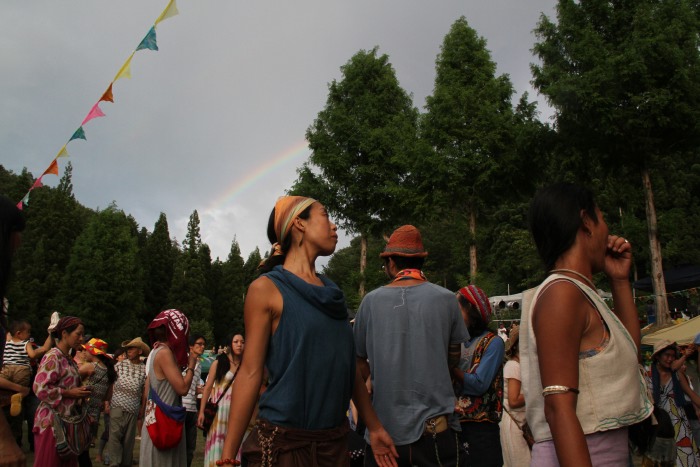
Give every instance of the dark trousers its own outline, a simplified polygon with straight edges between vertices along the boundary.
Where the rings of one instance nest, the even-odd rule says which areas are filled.
[[[431,435],[425,435],[413,443],[396,447],[399,456],[396,460],[399,467],[410,467],[414,466],[429,467],[460,467],[467,466],[466,459],[466,455],[459,439],[459,434],[451,429],[447,429],[441,433],[437,434],[435,438]],[[365,467],[376,467],[377,465],[370,445],[368,443],[365,455]]]
[[[193,458],[196,447],[197,433],[197,423],[198,413],[187,411],[186,414],[185,422],[184,426],[185,430],[186,445],[187,461],[187,466],[190,467],[192,463]]]
[[[467,452],[468,465],[471,467],[499,467],[503,465],[503,460],[500,439],[500,430],[498,424],[489,422],[467,422],[461,424],[462,431],[461,438],[463,445]]]

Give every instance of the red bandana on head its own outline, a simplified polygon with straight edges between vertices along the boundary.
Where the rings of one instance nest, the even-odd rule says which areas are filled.
[[[148,328],[149,337],[153,346],[156,344],[152,330],[161,326],[166,326],[168,344],[174,355],[179,366],[184,368],[188,363],[189,321],[183,313],[175,309],[171,309],[160,312],[149,325]]]

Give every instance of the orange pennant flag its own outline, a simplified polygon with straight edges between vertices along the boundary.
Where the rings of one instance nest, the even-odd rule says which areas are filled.
[[[132,59],[135,52],[132,52],[132,53],[126,61],[122,66],[119,71],[115,77],[113,81],[117,81],[118,79],[125,78],[131,78],[131,73],[130,64]]]
[[[114,102],[112,90],[113,84],[111,82],[108,88],[100,99],[100,101],[105,101]]]
[[[58,166],[57,161],[55,158],[50,165],[45,171],[42,176],[48,174],[52,174],[57,175],[59,174],[59,170]]]
[[[62,157],[68,157],[69,155],[66,148],[66,145],[64,145],[59,152],[56,157],[56,159]]]

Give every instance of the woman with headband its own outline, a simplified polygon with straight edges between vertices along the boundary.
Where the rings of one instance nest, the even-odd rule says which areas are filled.
[[[33,431],[35,443],[35,466],[78,466],[78,457],[66,460],[59,457],[53,424],[56,413],[64,417],[74,415],[81,400],[90,397],[91,391],[89,387],[81,385],[81,379],[77,365],[70,354],[71,349],[78,350],[82,348],[84,325],[80,319],[72,316],[64,316],[58,322],[51,334],[56,342],[56,346],[47,352],[41,361],[34,382],[33,389],[40,402],[35,415]]]
[[[217,461],[217,465],[239,465],[235,459],[258,398],[265,367],[269,373],[269,385],[260,398],[257,424],[243,446],[242,453],[250,466],[278,465],[283,467],[316,465],[349,466],[347,451],[348,424],[346,414],[351,395],[371,433],[374,452],[384,454],[395,453],[392,442],[372,409],[364,382],[356,373],[354,346],[343,293],[331,280],[317,274],[315,266],[316,258],[333,254],[338,240],[337,230],[323,205],[313,199],[299,196],[287,196],[279,199],[271,213],[268,228],[268,237],[273,246],[270,258],[262,265],[263,274],[250,285],[245,302],[246,354],[234,384],[229,419],[229,427],[223,449],[223,458]]]

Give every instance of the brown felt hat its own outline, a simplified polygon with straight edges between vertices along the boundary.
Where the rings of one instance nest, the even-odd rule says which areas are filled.
[[[392,234],[384,250],[379,256],[383,258],[392,256],[411,257],[418,257],[425,258],[428,254],[424,248],[421,235],[418,229],[411,225],[405,225],[396,229]]]

